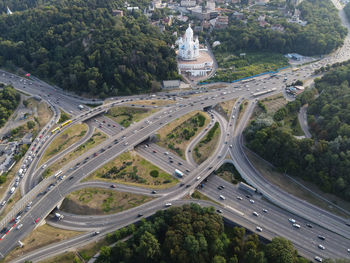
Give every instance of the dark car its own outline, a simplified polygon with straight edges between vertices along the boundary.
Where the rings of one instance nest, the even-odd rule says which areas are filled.
[[[143,215],[144,214],[140,213],[139,212],[138,217],[142,217]]]

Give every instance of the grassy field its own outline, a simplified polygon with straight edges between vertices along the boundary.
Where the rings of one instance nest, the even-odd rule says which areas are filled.
[[[125,127],[129,127],[132,123],[137,122],[141,120],[158,111],[157,109],[137,108],[133,107],[117,106],[118,107],[114,107],[109,110],[108,111],[107,116],[109,117],[121,125]]]
[[[132,104],[138,105],[159,106],[163,106],[176,103],[176,101],[172,100],[139,100],[137,101],[133,101]]]
[[[110,245],[110,242],[107,242],[106,238],[103,239],[92,243],[90,243],[83,247],[78,249],[78,252],[79,254],[86,262],[96,254],[99,252],[101,247]]]
[[[209,201],[221,206],[221,204],[219,202],[215,201],[212,199],[201,193],[197,190],[195,190],[191,196],[193,199],[197,199],[207,201]]]
[[[61,254],[57,256],[47,259],[48,260],[39,261],[39,263],[73,263],[71,262],[78,263],[83,263],[75,252],[66,252],[63,254]]]
[[[158,131],[159,139],[157,144],[168,149],[183,158],[186,149],[191,140],[197,136],[208,124],[210,120],[209,116],[205,113],[198,111],[194,111],[183,116],[170,123],[162,128]]]
[[[229,163],[225,163],[217,170],[215,172],[216,175],[231,183],[236,184],[241,181],[244,181],[241,176],[238,172],[233,164]]]
[[[237,118],[236,125],[237,126],[244,113],[245,109],[248,105],[248,100],[245,100],[240,104],[238,116]]]
[[[43,154],[43,155],[38,165],[39,166],[44,163],[53,156],[63,151],[71,145],[73,144],[82,138],[86,133],[89,127],[85,124],[75,124],[59,134],[51,143],[47,148]]]
[[[284,97],[283,94],[280,93],[269,97],[264,98],[264,99],[260,101],[265,105],[267,109],[267,113],[270,114],[270,113],[273,114],[279,109],[285,106],[288,102]]]
[[[209,80],[212,81],[222,81],[229,82],[238,79],[277,69],[288,65],[288,59],[283,56],[283,55],[275,53],[259,52],[247,52],[245,56],[240,57],[239,54],[223,53],[216,51],[215,56],[218,63],[218,69],[215,76]]]
[[[8,262],[21,255],[48,245],[54,243],[73,237],[82,233],[82,232],[73,231],[60,229],[45,224],[45,225],[38,227],[21,241],[25,244],[22,248],[17,247],[8,254],[3,262]],[[12,231],[18,231],[17,229]],[[55,261],[50,261],[53,262]]]
[[[99,169],[87,177],[84,181],[89,180],[100,180],[139,186],[146,186],[157,189],[168,188],[174,186],[178,181],[178,180],[157,167],[141,157],[134,151],[130,151],[122,154]],[[155,175],[151,176],[151,171],[157,171]]]
[[[342,211],[318,198],[308,191],[304,189],[287,177],[280,173],[273,167],[268,164],[261,159],[257,157],[249,151],[246,151],[247,156],[256,169],[269,181],[275,185],[279,187],[285,191],[310,203],[336,214],[348,218],[350,217],[342,212]],[[319,190],[317,186],[307,182],[300,181],[301,183],[311,189],[318,194],[322,196],[335,203],[344,209],[350,212],[350,203],[343,200],[333,195],[324,193]]]
[[[206,160],[215,150],[219,141],[220,137],[220,133],[221,133],[219,124],[220,123],[216,122],[213,127],[209,130],[205,137],[195,146],[193,152],[192,152],[194,160],[197,164],[200,164]]]
[[[41,130],[49,121],[52,118],[53,114],[52,110],[51,110],[45,102],[40,102],[37,106],[37,110],[38,116],[37,121],[39,125],[39,130]]]
[[[92,148],[95,147],[104,141],[107,137],[103,132],[99,131],[95,131],[91,137],[84,143],[79,146],[74,150],[73,151],[68,153],[53,164],[47,168],[47,172],[45,173],[45,177],[47,177],[71,161],[75,159]]]
[[[153,199],[152,197],[137,194],[121,192],[117,192],[117,191],[99,188],[85,188],[87,189],[78,190],[69,194],[64,200],[61,207],[61,210],[66,212],[71,213],[82,215],[104,215],[117,213],[140,205]]]

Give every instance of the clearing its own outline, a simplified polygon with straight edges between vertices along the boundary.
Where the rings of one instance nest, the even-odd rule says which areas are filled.
[[[112,108],[108,111],[107,116],[121,125],[125,127],[129,127],[132,123],[137,122],[149,116],[158,111],[158,109],[139,108],[122,106],[118,106]]]
[[[231,116],[232,110],[234,105],[237,100],[236,98],[234,99],[222,102],[216,105],[216,109],[217,108],[219,113],[220,113],[227,119]]]
[[[35,250],[48,245],[54,243],[76,236],[82,233],[81,232],[59,229],[46,224],[38,227],[21,241],[25,244],[22,248],[18,247],[14,249],[6,256],[5,261],[8,262],[24,254]],[[13,231],[19,231],[14,229]]]
[[[58,170],[65,165],[71,161],[75,159],[92,148],[95,147],[107,139],[107,137],[103,132],[94,130],[95,131],[91,137],[85,142],[58,160],[53,164],[47,168],[47,172],[45,172],[45,177],[47,177],[54,172]]]
[[[85,188],[71,193],[65,198],[62,204],[61,209],[63,211],[80,215],[104,215],[117,213],[140,205],[153,199],[152,197],[132,193],[118,192],[114,190],[111,190],[99,188]]]
[[[91,180],[103,180],[103,181],[119,183],[144,187],[145,185],[152,188],[157,189],[162,189],[171,187],[177,184],[178,180],[156,166],[139,156],[135,151],[123,153],[116,158],[94,172],[87,177],[84,181]]]
[[[244,182],[244,180],[236,169],[234,165],[230,163],[225,163],[217,170],[215,171],[215,175],[216,175],[227,181],[231,183],[236,184],[241,181]]]
[[[162,128],[158,132],[159,140],[157,144],[169,150],[183,158],[185,158],[184,155],[186,149],[191,140],[197,136],[209,123],[210,119],[206,113],[199,111],[194,111],[183,116],[170,123]]]
[[[53,156],[63,151],[83,137],[86,133],[89,127],[85,124],[75,124],[62,132],[55,138],[47,148],[43,154],[43,155],[38,165],[39,166],[44,163]]]
[[[209,157],[215,150],[219,141],[221,132],[220,127],[218,122],[217,121],[214,125],[208,132],[205,136],[194,148],[193,153],[192,151],[194,161],[198,164],[200,164],[209,158]]]
[[[134,101],[130,104],[140,105],[155,106],[163,106],[176,103],[176,101],[172,100],[139,100],[138,101]]]

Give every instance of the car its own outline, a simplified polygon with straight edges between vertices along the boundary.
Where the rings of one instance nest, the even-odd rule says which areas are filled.
[[[300,229],[300,225],[298,224],[293,224],[293,228],[294,227],[298,229]]]
[[[242,200],[242,197],[239,196],[235,197],[239,200]]]
[[[231,145],[233,144],[229,145],[230,148],[234,147]]]
[[[321,257],[317,256],[316,255],[314,259],[319,262],[322,262],[323,260]]]
[[[169,207],[172,206],[172,203],[167,203],[166,202],[165,207]]]
[[[68,180],[72,180],[74,177],[74,176],[72,176],[68,178],[70,179]]]
[[[318,247],[319,249],[324,250],[325,250],[325,247],[321,244],[319,244]]]
[[[180,162],[178,162],[178,165],[182,165],[182,163]]]
[[[314,228],[313,227],[311,224],[307,223],[306,226],[310,228]]]
[[[22,228],[23,226],[23,224],[19,224],[16,229],[18,230]]]
[[[346,250],[348,251],[346,252],[350,253],[350,248]]]
[[[201,177],[199,175],[196,179],[197,181],[201,179]]]
[[[256,228],[257,231],[262,232],[262,228],[258,226]]]
[[[187,184],[189,185],[186,185],[186,188],[188,188],[192,185]]]
[[[252,199],[250,199],[249,202],[253,204],[254,203],[256,202]]]
[[[1,206],[5,206],[6,202],[6,201],[5,199],[2,203],[1,201]]]
[[[215,210],[219,213],[223,213],[224,212],[220,209]]]
[[[111,188],[116,188],[116,186],[117,185],[113,184],[112,183]]]
[[[184,183],[180,183],[179,187],[180,185],[180,187],[184,186]]]
[[[40,220],[39,216],[38,218],[35,219],[35,224],[39,222]]]
[[[266,209],[261,210],[265,213],[267,213],[269,211]]]
[[[296,220],[291,218],[289,218],[288,221],[292,223],[296,223]]]
[[[222,195],[221,195],[218,197],[222,200],[223,200],[227,199]]]
[[[222,187],[220,186],[219,185],[217,189],[219,190],[222,190]]]
[[[158,193],[154,190],[150,193],[154,194]]]
[[[184,170],[189,173],[191,171],[188,169]]]
[[[153,150],[153,153],[157,153],[157,151],[155,150]]]
[[[253,214],[254,216],[258,217],[260,215],[258,213],[254,211]]]
[[[169,160],[170,163],[173,163],[173,160]]]
[[[100,234],[100,232],[99,231],[95,231],[93,234],[94,236]]]
[[[143,215],[144,214],[140,213],[136,216],[138,217],[142,217]]]
[[[252,197],[250,195],[246,195],[246,197],[250,199]]]

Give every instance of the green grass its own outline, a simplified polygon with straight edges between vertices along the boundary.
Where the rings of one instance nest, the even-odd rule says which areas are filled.
[[[132,107],[119,106],[111,108],[106,115],[124,127],[128,127],[134,122],[138,122],[159,110],[156,109],[138,108]]]
[[[120,155],[116,158],[105,165],[90,175],[84,180],[101,180],[111,182],[122,183],[131,185],[142,186],[148,186],[154,188],[168,188],[173,186],[179,181],[169,174],[160,169],[156,166],[144,159],[133,151],[131,152],[126,152]],[[153,176],[156,174],[151,175],[151,171],[157,171],[159,175]]]
[[[230,163],[225,163],[217,170],[215,172],[216,175],[231,183],[236,184],[240,182],[245,182],[244,180],[236,169],[234,165]]]
[[[283,55],[275,53],[259,52],[246,52],[246,57],[240,57],[239,54],[223,53],[216,51],[215,56],[218,63],[218,69],[215,76],[208,81],[214,82],[217,81],[224,81],[228,82],[250,76],[276,69],[286,66],[288,66],[288,59],[283,56]]]
[[[209,201],[221,206],[221,204],[208,197],[201,193],[197,190],[195,190],[193,194],[191,196],[192,198],[200,200]]]

